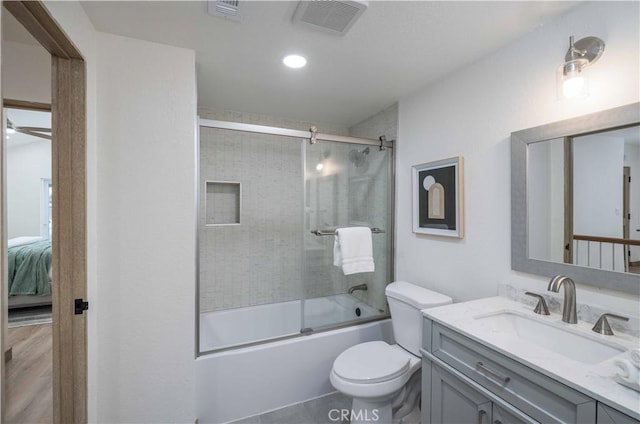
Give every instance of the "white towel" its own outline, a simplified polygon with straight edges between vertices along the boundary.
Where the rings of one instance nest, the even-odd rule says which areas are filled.
[[[640,392],[640,372],[629,360],[623,359],[618,359],[614,361],[614,365],[618,367],[620,371],[616,374],[614,378],[618,383],[623,385],[636,391]]]
[[[342,268],[344,275],[367,272],[375,272],[375,267],[373,259],[372,238],[370,228],[364,227],[349,227],[336,229],[336,234],[334,242],[334,265]]]

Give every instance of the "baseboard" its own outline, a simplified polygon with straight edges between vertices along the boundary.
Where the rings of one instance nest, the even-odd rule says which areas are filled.
[[[12,358],[12,346],[5,351],[5,362],[9,362]]]

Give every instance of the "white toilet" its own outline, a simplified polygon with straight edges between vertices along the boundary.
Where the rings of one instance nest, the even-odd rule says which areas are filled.
[[[422,342],[422,319],[421,310],[452,303],[452,299],[442,294],[402,281],[390,283],[386,288],[386,294],[390,310],[394,335],[397,344],[390,345],[382,341],[362,343],[347,349],[336,358],[330,376],[330,381],[335,389],[353,398],[351,414],[351,424],[365,423],[391,423],[393,418],[397,420],[410,413],[418,402],[421,388],[421,358],[419,350]]]

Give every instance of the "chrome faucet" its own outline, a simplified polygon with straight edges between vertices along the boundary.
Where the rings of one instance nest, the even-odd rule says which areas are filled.
[[[547,290],[558,293],[561,286],[564,286],[564,300],[562,321],[572,324],[577,324],[577,314],[576,301],[575,284],[570,278],[561,275],[557,275],[550,280]]]
[[[368,289],[367,285],[363,283],[363,284],[356,285],[351,287],[348,289],[348,293],[351,294],[355,291],[359,290],[363,291],[367,291]]]

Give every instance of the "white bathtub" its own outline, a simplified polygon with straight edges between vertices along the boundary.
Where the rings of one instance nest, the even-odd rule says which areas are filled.
[[[198,419],[200,423],[223,423],[254,415],[313,398],[335,391],[329,381],[329,373],[336,357],[348,347],[367,341],[382,340],[392,343],[391,320],[386,319],[314,334],[213,353],[199,357],[196,362],[197,404]],[[300,302],[285,302],[280,304],[237,309],[228,311],[203,314],[200,327],[201,341],[206,335],[208,347],[217,340],[222,344],[233,344],[244,338],[237,335],[245,331],[253,331],[255,336],[264,339],[272,337],[274,328],[270,325],[263,325],[269,316],[269,323],[278,322],[283,326],[276,331],[280,337],[284,328],[292,334],[300,332]],[[336,322],[338,313],[344,313],[343,320],[351,309],[354,317],[356,304],[348,294],[317,299],[304,307],[308,310],[306,326],[315,328],[321,325],[329,325]],[[365,305],[359,304],[362,319],[367,312],[376,315],[378,311]],[[279,305],[281,319],[272,319]],[[294,309],[297,313],[295,325],[290,323]],[[206,330],[216,331],[211,335],[202,334]]]
[[[381,312],[361,302],[347,293],[319,298],[310,299],[303,301],[293,301],[205,313],[201,314],[200,321],[200,352],[206,352],[219,349],[286,336],[299,334],[302,328],[310,328],[314,329],[354,320],[369,318],[381,314]]]

